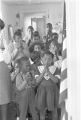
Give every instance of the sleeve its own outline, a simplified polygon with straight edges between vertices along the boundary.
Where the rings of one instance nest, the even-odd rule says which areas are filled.
[[[14,49],[13,43],[9,43],[11,44],[7,45],[3,53],[3,58],[6,63],[9,64],[17,53],[17,49]]]

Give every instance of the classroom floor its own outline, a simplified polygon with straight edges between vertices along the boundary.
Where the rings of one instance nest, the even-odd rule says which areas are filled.
[[[7,118],[9,120],[17,120],[17,118],[18,114],[19,114],[17,110],[18,108],[18,106],[14,103],[13,102],[9,104],[8,107],[8,111],[7,115],[8,113]],[[51,113],[49,112],[47,112],[46,116],[46,120],[52,120],[51,117]],[[58,120],[60,120],[60,112],[61,112],[59,108],[58,112],[59,116],[58,115]],[[30,116],[28,120],[32,120]],[[0,116],[0,120],[2,120],[1,117],[1,113]]]

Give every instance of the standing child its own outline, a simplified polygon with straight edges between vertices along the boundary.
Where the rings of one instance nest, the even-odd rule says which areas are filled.
[[[32,118],[33,120],[37,120],[38,118],[35,107],[35,94],[33,86],[37,84],[36,83],[34,77],[34,72],[31,67],[29,60],[27,57],[23,57],[16,62],[18,62],[20,71],[16,78],[16,87],[19,92],[18,99],[19,97],[19,106],[20,116],[20,120],[26,120],[26,116],[28,108],[30,109],[30,114],[31,112]]]
[[[27,35],[24,39],[28,47],[29,47],[33,40],[33,36],[34,28],[32,26],[28,26],[27,31]]]
[[[34,51],[41,52],[42,50],[43,48],[44,50],[44,46],[42,42],[43,41],[35,41],[30,45],[29,49],[30,53],[33,53]]]
[[[14,44],[13,42],[14,46],[14,52],[16,49],[17,53],[14,58],[14,60],[18,59],[23,56],[29,56],[29,52],[25,42],[22,40],[22,34],[19,29],[16,31],[15,30],[14,37]]]
[[[47,23],[46,29],[46,33],[48,35],[46,35],[48,43],[51,39],[52,41],[52,24],[51,23]]]
[[[45,114],[47,108],[49,112],[50,110],[52,114],[52,120],[57,120],[57,108],[58,102],[57,89],[58,91],[57,85],[56,83],[58,82],[58,78],[54,76],[55,68],[54,70],[54,65],[52,64],[53,60],[53,54],[51,52],[47,51],[48,52],[44,52],[41,57],[41,63],[42,63],[41,65],[37,67],[40,74],[40,75],[36,77],[36,80],[39,85],[38,88],[36,97],[37,101],[37,107],[40,112],[40,120],[45,120]]]
[[[45,37],[46,43],[45,42],[46,46],[47,51],[49,49],[49,45],[52,40],[52,24],[51,23],[47,23],[46,28],[46,39]]]

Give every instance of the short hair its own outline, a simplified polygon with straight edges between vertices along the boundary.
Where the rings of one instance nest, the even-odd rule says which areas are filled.
[[[4,29],[5,25],[4,21],[0,19],[0,26],[1,30]]]
[[[52,24],[51,23],[47,23],[47,27],[50,26],[48,27],[52,28]]]
[[[32,26],[28,26],[28,29],[32,30],[33,32],[34,30],[34,28]]]
[[[17,29],[14,34],[14,39],[15,37],[16,36],[22,37],[22,33],[21,29]]]
[[[40,38],[39,32],[37,31],[35,31],[33,35],[35,37],[39,37]]]
[[[31,54],[34,50],[34,46],[36,45],[40,46],[41,49],[44,49],[44,46],[42,42],[40,41],[36,41],[32,43],[29,47],[29,51]]]

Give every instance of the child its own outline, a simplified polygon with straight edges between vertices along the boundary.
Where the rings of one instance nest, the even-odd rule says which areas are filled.
[[[46,31],[47,33],[46,37],[48,42],[51,40],[52,40],[52,24],[51,23],[47,23]]]
[[[47,41],[46,35],[45,37],[44,35],[42,40],[44,45],[45,50],[47,50],[49,46],[48,44],[50,43]]]
[[[29,46],[33,40],[33,36],[34,28],[32,26],[28,26],[27,31],[27,35],[24,39],[28,47],[29,47]]]
[[[58,42],[58,35],[55,31],[53,34],[52,32],[52,39]]]
[[[56,40],[56,36],[54,39],[53,38],[49,45],[49,48],[48,48],[51,53],[55,55],[56,52],[58,51],[59,47],[58,41]]]
[[[40,36],[38,31],[35,31],[33,35],[33,41],[40,41]]]
[[[33,86],[37,85],[36,84],[34,77],[34,72],[30,65],[29,59],[26,57],[22,57],[21,59],[16,62],[18,62],[20,71],[16,78],[16,87],[19,92],[18,94],[20,95],[18,95],[19,101],[19,106],[20,116],[20,120],[26,120],[26,115],[28,110],[28,106],[29,107],[32,117],[33,120],[37,120],[38,118],[35,107],[35,95]]]
[[[14,60],[18,59],[23,56],[29,56],[29,52],[27,47],[23,41],[22,39],[22,35],[20,31],[18,29],[14,34],[14,49],[17,49],[17,53],[14,59]]]
[[[45,46],[45,49],[48,50],[49,49],[49,45],[52,40],[52,24],[51,23],[47,23],[46,28],[46,36],[43,37],[43,42]]]
[[[55,69],[53,63],[53,54],[51,52],[47,51],[48,52],[44,52],[41,57],[41,63],[43,63],[39,66],[37,66],[38,70],[38,74],[39,76],[36,75],[36,80],[39,85],[38,88],[36,97],[37,101],[37,107],[40,112],[40,120],[45,120],[45,115],[46,109],[49,109],[47,110],[52,112],[52,119],[55,120],[57,119],[57,108],[58,102],[57,89],[58,91],[57,85],[56,83],[58,82],[58,78],[54,76]]]
[[[40,41],[37,41],[33,42],[29,48],[30,53],[35,52],[33,51],[41,52],[42,49],[44,49],[44,46],[42,42]]]

